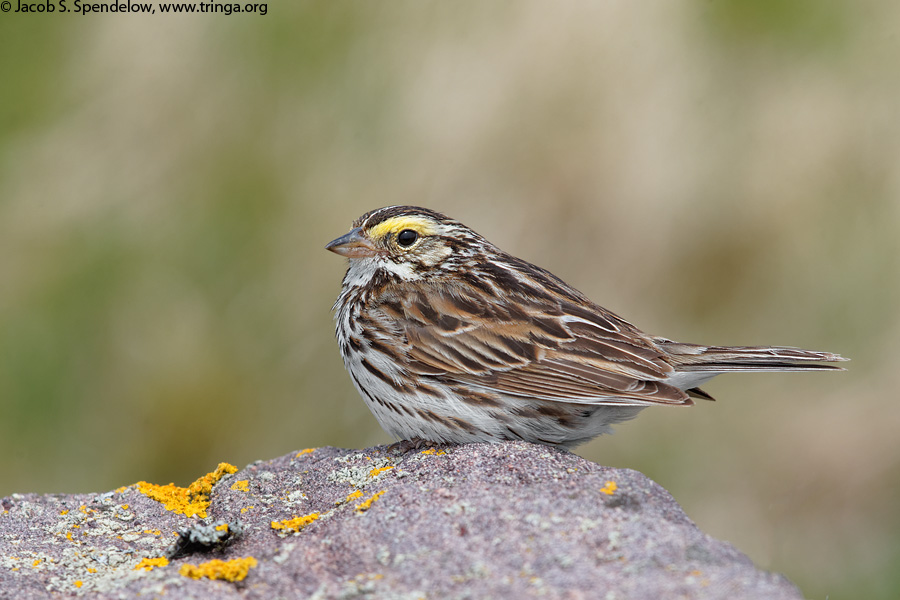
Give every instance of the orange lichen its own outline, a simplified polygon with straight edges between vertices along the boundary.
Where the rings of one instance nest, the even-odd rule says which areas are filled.
[[[246,557],[225,561],[216,559],[197,565],[183,564],[179,570],[180,575],[194,579],[207,578],[213,580],[224,580],[232,582],[241,581],[245,579],[250,569],[257,566],[257,560],[252,557]]]
[[[319,518],[320,514],[321,513],[315,512],[307,515],[280,521],[271,521],[271,528],[278,530],[282,530],[286,533],[291,532],[298,532],[311,523]]]
[[[69,510],[64,510],[60,512],[60,515],[67,515],[69,512]]]
[[[607,495],[613,495],[617,488],[618,487],[615,481],[607,481],[604,487],[600,489],[600,492]]]
[[[215,527],[216,532],[217,531],[221,531],[226,532],[230,529],[227,523],[223,523]]]
[[[97,573],[97,570],[98,569],[89,567],[87,570],[89,573],[93,574]]]
[[[444,455],[447,453],[443,450],[437,450],[433,448],[429,448],[429,449],[424,450],[419,454],[430,455]]]
[[[81,588],[83,584],[83,582],[79,580],[75,580],[74,584],[76,588]]]
[[[360,513],[364,512],[370,508],[372,504],[382,496],[386,492],[383,490],[374,494],[370,497],[356,506],[356,512]]]
[[[134,567],[134,570],[144,569],[146,571],[150,571],[154,568],[159,567],[166,567],[169,563],[168,559],[164,557],[160,557],[158,558],[146,558],[142,559],[140,563]]]
[[[37,559],[32,563],[32,567],[36,567],[41,564],[41,559]]]
[[[240,509],[240,511],[242,514],[254,508],[256,508],[252,505],[245,507]]]
[[[211,493],[213,485],[220,479],[227,474],[232,474],[238,471],[238,468],[233,465],[223,462],[218,465],[217,469],[213,472],[203,476],[194,481],[188,488],[193,496],[204,495],[208,496]]]
[[[249,491],[249,480],[239,480],[232,484],[230,489],[238,491],[247,492]]]
[[[116,493],[121,493],[125,492],[128,488],[128,486],[122,486],[113,491]]]
[[[361,490],[356,490],[347,496],[347,498],[343,501],[345,502],[349,502],[356,499],[361,497],[363,494]]]
[[[394,466],[387,466],[385,467],[381,467],[372,469],[369,473],[369,477],[375,477],[384,472],[394,469]]]
[[[69,541],[73,541],[72,532],[70,531],[66,533],[66,539]]]
[[[315,451],[315,448],[307,448],[298,452],[295,456],[295,458],[298,458],[303,455],[311,453]]]
[[[225,475],[237,472],[238,468],[227,463],[220,463],[215,471],[207,474],[197,479],[187,488],[178,487],[171,483],[167,485],[158,485],[141,481],[135,484],[141,493],[163,504],[167,510],[190,517],[198,516],[204,519],[207,515],[206,510],[210,503],[209,496],[215,483]]]

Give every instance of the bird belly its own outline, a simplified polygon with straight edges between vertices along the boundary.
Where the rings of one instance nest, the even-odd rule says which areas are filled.
[[[480,394],[476,397],[467,394],[470,390],[441,383],[437,378],[428,378],[421,387],[403,387],[397,381],[411,381],[407,378],[391,378],[388,364],[372,365],[381,373],[376,375],[359,360],[351,359],[345,363],[356,388],[383,429],[398,440],[417,439],[448,443],[495,442],[506,440],[521,440],[567,448],[571,448],[604,433],[611,433],[611,424],[634,418],[644,407],[634,406],[598,406],[533,399],[514,396]]]

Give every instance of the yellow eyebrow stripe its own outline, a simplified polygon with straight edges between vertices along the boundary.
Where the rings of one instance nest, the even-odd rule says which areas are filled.
[[[388,219],[375,225],[369,229],[369,236],[373,239],[381,239],[392,233],[401,231],[404,229],[411,229],[424,236],[436,233],[437,229],[434,225],[433,221],[425,218],[413,216],[400,216]]]

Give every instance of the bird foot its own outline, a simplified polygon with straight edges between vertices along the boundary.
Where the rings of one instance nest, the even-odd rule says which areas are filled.
[[[387,446],[388,452],[396,454],[404,454],[413,450],[420,450],[423,448],[436,446],[438,443],[433,441],[420,438],[414,438],[406,440],[402,440],[393,443]]]

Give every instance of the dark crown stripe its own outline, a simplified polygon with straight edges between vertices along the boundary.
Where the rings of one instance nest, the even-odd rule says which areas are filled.
[[[367,229],[387,220],[399,216],[426,216],[440,222],[451,222],[452,220],[439,212],[424,208],[412,206],[390,206],[373,210],[361,216],[353,223],[353,227],[363,227]]]

